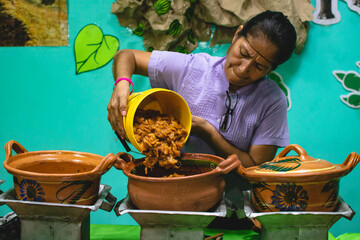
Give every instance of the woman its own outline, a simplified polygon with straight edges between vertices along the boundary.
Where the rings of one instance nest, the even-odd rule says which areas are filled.
[[[245,25],[241,25],[236,32],[225,57],[213,57],[205,53],[193,54],[183,54],[172,52],[159,51],[147,52],[135,50],[121,50],[114,56],[113,71],[114,79],[129,78],[134,74],[148,76],[152,87],[159,87],[174,90],[184,97],[188,104],[192,113],[192,127],[191,134],[185,146],[184,150],[188,152],[200,152],[214,154],[224,157],[236,153],[244,166],[248,167],[261,164],[272,159],[275,155],[278,147],[285,147],[288,143],[287,108],[286,97],[275,83],[266,79],[266,74],[287,60],[291,55],[295,47],[296,37],[295,29],[289,21],[282,13],[266,11],[249,20]],[[109,114],[108,119],[113,129],[124,138],[124,131],[121,117],[126,115],[127,100],[129,95],[129,81],[118,81],[114,88],[108,107]]]
[[[129,88],[132,74],[138,74],[148,76],[152,87],[159,87],[173,90],[177,92],[188,102],[192,115],[192,128],[189,138],[184,147],[184,151],[193,153],[197,152],[215,154],[225,158],[235,153],[245,167],[259,165],[274,158],[278,147],[283,147],[289,144],[287,118],[287,103],[285,95],[277,85],[266,77],[268,73],[289,59],[295,47],[296,37],[295,29],[286,17],[280,12],[267,11],[258,15],[239,27],[235,34],[225,57],[214,57],[204,53],[192,54],[182,54],[173,52],[159,51],[147,52],[135,50],[121,50],[114,56],[113,71],[115,82],[114,89],[108,107],[108,119],[113,129],[124,138],[124,130],[121,117],[126,115],[127,100],[130,92]],[[239,210],[243,208],[242,191],[248,189],[246,182],[238,174],[227,174],[225,179],[226,183],[225,195]],[[252,225],[245,221],[237,221],[238,218],[245,217],[244,213],[242,216],[233,215],[233,219],[224,222],[225,217],[216,219],[211,226],[218,228],[246,228]]]

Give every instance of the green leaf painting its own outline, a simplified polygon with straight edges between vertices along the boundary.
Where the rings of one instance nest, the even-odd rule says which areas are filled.
[[[176,19],[170,24],[168,31],[167,29],[167,34],[170,35],[174,35],[172,36],[176,35],[181,32],[182,28],[182,26],[179,21],[180,20]]]
[[[284,93],[287,99],[287,110],[289,111],[292,105],[291,103],[290,90],[285,84],[281,76],[281,75],[274,71],[273,71],[268,74],[268,77],[276,83],[277,83],[280,88]]]
[[[274,162],[268,162],[263,164],[259,166],[259,169],[263,169],[280,172],[285,172],[293,170],[301,166],[301,160],[298,158],[288,158],[290,159],[286,159]]]
[[[170,1],[168,0],[157,0],[154,4],[154,8],[155,12],[159,15],[162,15],[168,13],[170,8]]]
[[[355,108],[360,108],[360,93],[353,92],[346,95],[341,95],[340,98],[342,102],[350,107]]]
[[[138,36],[143,36],[144,31],[144,27],[142,23],[141,23],[131,32],[134,34]]]
[[[84,27],[78,34],[75,40],[74,48],[76,64],[76,74],[94,70],[104,66],[111,61],[113,57],[119,48],[119,41],[116,37],[109,35],[104,35],[102,31],[98,26],[93,24],[89,24]]]
[[[333,71],[333,74],[337,80],[341,83],[344,89],[350,92],[349,94],[340,96],[341,101],[348,106],[355,109],[360,108],[360,74],[356,72],[352,71]],[[360,67],[360,61],[355,64],[359,67]]]

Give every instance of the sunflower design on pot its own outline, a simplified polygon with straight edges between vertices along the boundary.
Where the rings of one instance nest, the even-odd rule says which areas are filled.
[[[272,190],[273,194],[271,198],[272,200],[272,204],[275,205],[275,208],[280,210],[281,211],[305,211],[308,205],[308,202],[309,198],[306,190],[301,186],[294,183],[285,183],[281,184],[277,184],[276,186],[276,190]]]
[[[19,184],[20,186],[20,194],[19,199],[20,199],[24,201],[30,201],[43,202],[46,200],[44,199],[45,193],[43,189],[40,184],[36,181],[27,179],[22,179]]]

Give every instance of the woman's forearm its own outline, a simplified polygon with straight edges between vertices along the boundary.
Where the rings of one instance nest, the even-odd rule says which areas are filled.
[[[132,51],[130,50],[124,49],[126,50],[121,50],[116,53],[113,60],[113,70],[112,68],[114,80],[124,77],[131,79],[131,77],[135,72],[136,67],[136,63],[134,55]]]
[[[236,154],[244,167],[249,167],[253,166],[260,165],[265,162],[269,161],[273,159],[275,155],[277,150],[277,146],[271,145],[254,145],[250,146],[248,152],[243,151],[237,148],[230,143],[219,133],[215,127],[208,122],[204,120],[202,123],[197,125],[196,135],[200,136],[204,141],[206,141],[215,152],[218,155],[225,158],[232,154]]]
[[[256,165],[254,161],[248,153],[240,150],[235,147],[231,144],[225,139],[223,137],[217,130],[214,126],[204,119],[200,117],[192,115],[192,126],[191,133],[201,138],[206,142],[207,142],[217,155],[226,158],[233,154],[237,154],[239,159],[245,167],[249,167]]]

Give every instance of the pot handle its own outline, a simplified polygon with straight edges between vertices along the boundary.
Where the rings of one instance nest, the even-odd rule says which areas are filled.
[[[299,145],[295,144],[292,144],[287,146],[273,159],[275,160],[279,158],[281,158],[285,156],[292,150],[296,152],[299,156],[302,161],[309,158],[309,157],[306,151]]]
[[[16,141],[15,140],[11,140],[5,144],[6,160],[7,160],[12,157],[12,152],[13,150],[18,154],[24,153],[28,152],[23,146]]]
[[[219,163],[217,167],[216,166],[217,171],[222,172],[220,173],[226,174],[228,173],[237,167],[241,164],[239,159],[238,158],[236,154],[231,154],[226,160]]]
[[[345,168],[346,172],[346,174],[348,173],[359,163],[360,159],[360,155],[355,152],[351,152],[353,153],[350,153],[344,162],[340,165]]]
[[[105,156],[97,166],[90,172],[88,173],[95,173],[101,175],[105,173],[114,165],[117,158],[113,153],[109,153],[109,154]]]
[[[132,155],[129,154],[124,152],[120,152],[116,154],[116,156],[117,158],[114,166],[119,170],[123,170],[128,168],[128,164],[129,162],[133,162],[135,160]]]
[[[236,170],[238,174],[239,174],[244,177],[246,177],[247,170],[242,164],[240,160],[240,163]]]

